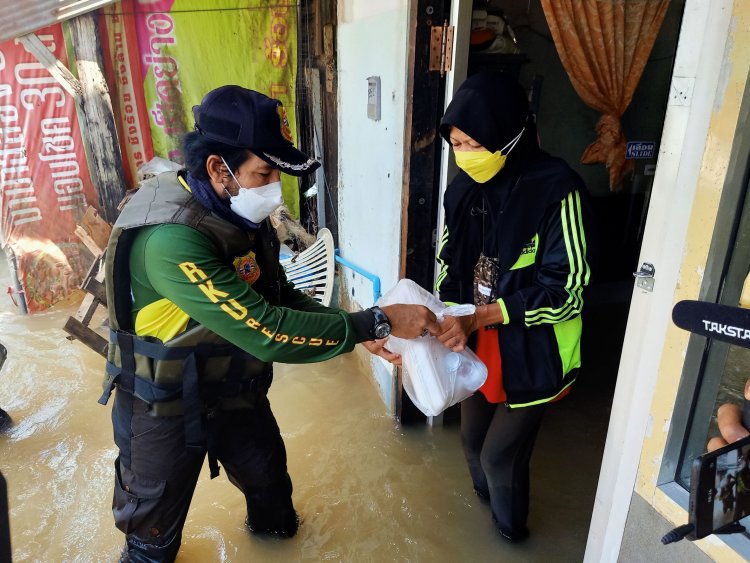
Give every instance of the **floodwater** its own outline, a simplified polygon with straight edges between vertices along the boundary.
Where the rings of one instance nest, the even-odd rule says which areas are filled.
[[[553,493],[564,488],[559,480],[567,472],[565,465],[558,465],[559,477],[532,497],[531,539],[520,545],[508,545],[493,528],[488,507],[473,495],[456,426],[403,428],[386,413],[376,389],[352,355],[312,366],[278,366],[270,398],[287,446],[296,507],[304,521],[295,538],[284,540],[254,537],[244,529],[244,499],[223,475],[211,481],[205,465],[184,530],[179,562],[310,561],[346,562],[582,561],[597,467],[590,470],[590,488],[571,488],[574,505]],[[114,449],[108,407],[98,405],[103,359],[79,342],[67,340],[61,327],[78,306],[75,302],[35,316],[19,316],[9,299],[0,294],[0,341],[8,348],[8,359],[0,374],[0,405],[13,417],[14,425],[0,436],[0,469],[8,480],[13,561],[74,562],[116,561],[125,539],[114,527],[111,513]],[[7,266],[0,253],[0,289],[10,285]]]

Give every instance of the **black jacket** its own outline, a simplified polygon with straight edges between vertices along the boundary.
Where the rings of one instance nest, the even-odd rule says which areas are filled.
[[[472,78],[468,80],[470,95],[457,96],[447,110],[440,133],[446,138],[453,125],[474,138],[473,130],[482,131],[490,150],[496,150],[519,133],[514,128],[526,123],[526,129],[519,143],[509,154],[506,165],[494,178],[482,185],[461,171],[449,186],[444,196],[445,224],[438,256],[441,268],[436,287],[443,302],[472,303],[474,267],[481,252],[499,260],[500,272],[496,288],[505,324],[498,330],[503,372],[503,385],[511,407],[527,406],[552,400],[573,383],[580,361],[581,313],[583,305],[583,289],[590,279],[587,244],[589,217],[588,197],[582,180],[564,161],[550,156],[539,149],[532,123],[524,118],[497,123],[498,128],[511,128],[489,139],[487,122],[494,118],[491,112],[481,115],[482,99],[487,105],[505,99],[505,107],[524,111],[517,99],[495,95],[482,97],[483,91],[472,89]]]

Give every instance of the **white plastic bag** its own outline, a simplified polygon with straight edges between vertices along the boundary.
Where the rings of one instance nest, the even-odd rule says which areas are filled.
[[[487,375],[487,368],[474,352],[467,348],[459,353],[451,351],[438,341],[435,337],[429,335],[409,340],[390,336],[386,346],[390,351],[401,355],[404,369],[403,386],[408,395],[417,408],[427,416],[436,416],[449,407],[472,395],[485,382]],[[448,315],[458,316],[472,313],[463,305],[449,307],[411,280],[404,279],[377,301],[378,306],[398,304],[417,304],[426,306],[435,313],[439,320]]]
[[[171,171],[178,171],[184,167],[179,164],[160,157],[155,157],[143,164],[137,169],[138,181],[144,181],[161,173]]]

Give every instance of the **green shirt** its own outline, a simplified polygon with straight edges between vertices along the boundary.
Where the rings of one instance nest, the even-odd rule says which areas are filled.
[[[141,314],[147,314],[160,304],[185,319],[200,324],[259,359],[266,362],[305,363],[322,361],[352,350],[358,339],[350,315],[344,311],[326,307],[296,289],[287,280],[280,265],[280,306],[272,305],[241,277],[233,266],[222,262],[212,241],[194,228],[178,224],[162,224],[139,229],[130,252],[130,267],[134,320]],[[169,316],[161,313],[153,317],[151,325],[158,324]]]

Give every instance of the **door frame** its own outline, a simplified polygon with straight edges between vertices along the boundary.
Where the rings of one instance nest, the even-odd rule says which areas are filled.
[[[631,502],[635,489],[644,441],[652,424],[651,409],[673,305],[679,285],[688,228],[695,199],[715,101],[721,94],[722,62],[731,22],[733,0],[718,0],[709,3],[698,0],[686,0],[676,54],[656,171],[638,264],[648,261],[656,266],[654,292],[634,288],[627,325],[584,561],[589,562],[614,562],[618,560]]]
[[[654,291],[650,293],[634,288],[590,527],[585,556],[585,562],[617,561],[636,480],[644,440],[650,420],[649,412],[679,275],[683,254],[677,250],[684,246],[709,128],[711,114],[721,77],[721,61],[729,30],[733,0],[723,0],[707,3],[697,0],[686,0],[670,88],[670,97],[665,117],[660,150],[639,260],[654,263],[657,269]],[[445,107],[467,74],[468,44],[471,19],[471,0],[452,0],[450,23],[455,26],[452,70],[446,75]],[[442,143],[437,233],[442,233],[444,218],[442,200],[448,182],[455,172],[449,147]]]
[[[472,0],[452,0],[450,11],[449,24],[455,28],[453,46],[451,69],[446,75],[444,111],[452,100],[457,89],[466,78],[468,69],[469,46],[472,15]],[[437,242],[435,246],[434,265],[434,280],[438,277],[440,266],[437,259],[440,249],[439,244],[444,226],[444,216],[443,199],[448,184],[458,170],[451,156],[449,143],[441,142],[437,229],[436,228]]]
[[[434,261],[436,244],[439,232],[437,222],[439,210],[442,206],[442,192],[440,188],[441,144],[437,125],[443,114],[443,98],[446,92],[445,84],[451,73],[443,74],[430,68],[430,57],[432,28],[443,25],[445,20],[449,20],[455,0],[410,0],[409,5],[409,31],[404,143],[401,242],[399,277],[411,279],[427,290],[431,290],[435,281]],[[399,371],[395,391],[396,400],[395,409],[397,418],[403,423],[422,422],[426,416],[418,410],[403,390]]]

